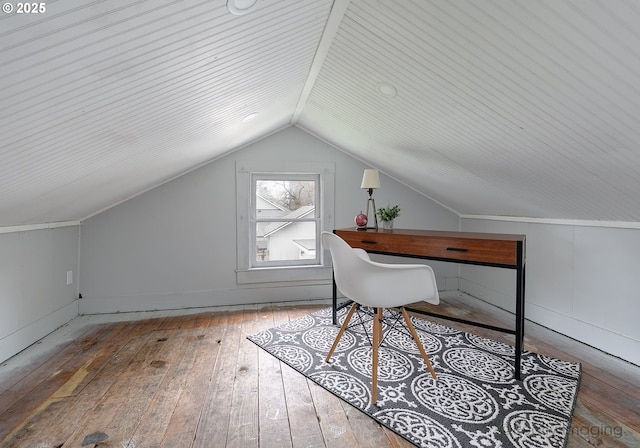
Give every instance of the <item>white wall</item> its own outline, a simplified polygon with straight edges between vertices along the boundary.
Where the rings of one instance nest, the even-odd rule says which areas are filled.
[[[365,165],[295,127],[290,127],[93,217],[83,222],[81,239],[80,314],[177,308],[322,298],[331,296],[330,278],[310,283],[279,283],[239,285],[236,281],[236,217],[235,186],[236,161],[285,160],[335,164],[335,227],[353,226],[353,217],[364,207],[367,193],[359,188]],[[459,222],[457,215],[415,192],[383,175],[381,179],[382,188],[374,193],[378,206],[398,202],[404,210],[395,226],[457,230]],[[458,278],[458,266],[434,263],[434,268],[444,289],[448,280]]]
[[[636,364],[640,365],[640,326],[638,322],[640,307],[638,288],[638,254],[640,250],[640,230],[636,229],[574,225],[534,222],[517,222],[486,219],[462,218],[461,231],[526,234],[526,301],[525,316],[529,319]],[[464,265],[461,269],[460,289],[473,295],[510,311],[514,311],[515,275],[513,271]]]
[[[22,231],[4,231],[0,233],[0,360],[4,360],[19,352],[78,315],[77,291],[76,287],[79,225],[64,227]],[[67,286],[67,271],[72,271],[73,283]]]
[[[359,188],[365,165],[293,126],[91,218],[83,222],[80,238],[80,261],[78,255],[79,226],[0,232],[0,361],[13,355],[79,314],[161,309],[320,298],[330,296],[330,279],[309,283],[236,284],[236,223],[235,184],[236,162],[275,159],[335,164],[335,227],[353,226],[353,216],[365,207],[366,192]],[[382,188],[373,193],[378,206],[400,203],[403,211],[395,227],[472,231],[527,234],[526,318],[640,365],[640,336],[636,254],[640,252],[640,230],[632,229],[473,218],[459,219],[457,215],[382,174]],[[512,312],[515,293],[515,273],[510,270],[432,262],[440,289],[460,289]],[[66,272],[73,269],[74,283],[66,286]],[[76,301],[78,273],[83,300]]]

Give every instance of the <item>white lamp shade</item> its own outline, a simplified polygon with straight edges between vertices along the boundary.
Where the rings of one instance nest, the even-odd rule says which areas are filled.
[[[363,189],[376,189],[380,188],[379,170],[375,169],[365,169],[362,180],[361,187]]]

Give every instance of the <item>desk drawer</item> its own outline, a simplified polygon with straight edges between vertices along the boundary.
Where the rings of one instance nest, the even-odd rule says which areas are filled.
[[[335,232],[353,247],[361,248],[368,251],[389,254],[397,254],[409,256],[444,259],[455,261],[504,265],[516,267],[517,263],[517,242],[509,240],[465,238],[442,236],[420,236],[379,232],[375,233],[371,232],[345,231],[339,231]]]

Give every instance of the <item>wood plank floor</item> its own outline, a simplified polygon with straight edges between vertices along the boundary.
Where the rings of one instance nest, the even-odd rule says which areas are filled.
[[[136,315],[120,316],[80,317],[0,366],[0,447],[64,448],[81,446],[130,448],[157,447],[406,447],[413,446],[247,341],[246,336],[324,307],[328,302],[310,304],[253,306],[192,314]],[[568,447],[640,447],[640,368],[531,323],[527,322],[525,344],[526,349],[567,360],[577,360],[583,363],[583,375],[569,439]],[[508,326],[514,318],[510,314],[460,293],[445,294],[437,311]],[[512,344],[511,336],[477,328],[462,328]],[[459,326],[450,322],[440,321],[446,325]]]

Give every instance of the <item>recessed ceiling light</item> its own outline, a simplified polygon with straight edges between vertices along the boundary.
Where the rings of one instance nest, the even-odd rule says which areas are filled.
[[[384,96],[389,97],[395,97],[397,94],[397,90],[394,86],[390,84],[385,82],[380,82],[382,83],[377,84],[376,88],[377,92]]]
[[[241,120],[244,122],[249,122],[256,118],[258,115],[257,111],[246,116]]]
[[[230,13],[236,15],[242,15],[247,13],[254,9],[257,4],[257,0],[227,0],[227,8]]]

